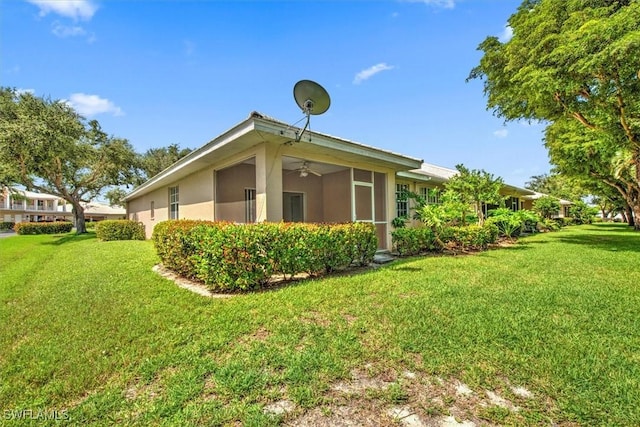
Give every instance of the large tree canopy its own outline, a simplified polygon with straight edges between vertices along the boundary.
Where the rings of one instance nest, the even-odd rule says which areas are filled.
[[[178,144],[172,144],[166,147],[148,149],[141,157],[140,155],[140,168],[142,173],[141,177],[141,183],[149,179],[158,174],[191,152],[192,150],[188,148],[181,149]]]
[[[105,188],[133,182],[136,175],[136,154],[127,140],[108,136],[95,120],[87,121],[79,115],[65,102],[41,98],[28,93],[17,93],[14,89],[0,88],[0,157],[2,161],[0,171],[0,183],[4,185],[20,184],[28,189],[57,195],[72,204],[77,233],[86,232],[82,202],[94,198]]]
[[[538,120],[548,123],[545,138],[551,160],[562,173],[604,182],[617,189],[633,209],[636,217],[640,218],[640,2],[629,0],[525,0],[509,21],[514,36],[503,44],[495,37],[488,37],[478,48],[484,52],[479,65],[471,71],[470,78],[482,78],[488,106],[495,114],[508,120]],[[626,166],[621,170],[621,159],[627,159]]]

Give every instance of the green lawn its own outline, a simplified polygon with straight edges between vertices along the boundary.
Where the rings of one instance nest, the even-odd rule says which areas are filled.
[[[36,412],[61,415],[63,424],[200,425],[301,423],[315,413],[316,420],[351,414],[355,421],[379,418],[383,424],[393,422],[386,409],[405,406],[426,422],[448,415],[482,424],[640,425],[640,236],[622,225],[598,224],[528,237],[511,247],[468,256],[412,258],[354,275],[304,281],[279,290],[224,299],[209,299],[179,288],[150,270],[157,261],[151,242],[98,242],[93,235],[19,236],[0,238],[0,424],[16,425],[30,420],[33,425],[43,425]],[[263,412],[266,405],[284,399],[294,403],[293,411],[281,416]],[[497,393],[519,409],[489,402],[487,391]],[[516,386],[526,388],[534,397],[520,397],[511,389]],[[472,394],[455,393],[458,381],[467,385]],[[353,385],[365,376],[371,387]]]

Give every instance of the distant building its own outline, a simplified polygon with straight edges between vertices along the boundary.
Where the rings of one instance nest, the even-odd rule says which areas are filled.
[[[0,191],[0,219],[5,222],[19,223],[24,222],[36,222],[73,221],[72,206],[63,199],[55,195],[40,193],[24,190],[11,190],[5,188]],[[113,207],[95,202],[83,203],[85,210],[85,221],[98,221],[106,219],[122,219],[126,217],[126,210],[121,207]]]

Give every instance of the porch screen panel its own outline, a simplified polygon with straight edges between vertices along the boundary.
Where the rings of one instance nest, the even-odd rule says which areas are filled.
[[[355,185],[355,195],[356,217],[356,221],[373,221],[372,202],[373,204],[372,195],[372,188],[368,186]]]
[[[374,186],[375,208],[375,221],[387,221],[386,202],[386,175],[383,173],[374,173]]]

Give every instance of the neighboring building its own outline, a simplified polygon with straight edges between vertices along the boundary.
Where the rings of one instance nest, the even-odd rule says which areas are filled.
[[[126,219],[126,210],[124,207],[116,206],[109,206],[109,205],[96,202],[90,202],[88,203],[83,203],[85,221],[92,222],[108,220]]]
[[[23,190],[16,190],[10,191],[6,188],[0,192],[0,219],[5,222],[33,222],[74,221],[71,205],[63,199],[58,196]],[[126,218],[126,210],[121,207],[112,207],[101,203],[92,202],[84,204],[86,221],[98,221],[106,219],[121,219]]]
[[[71,208],[64,200],[57,196],[46,194],[42,194],[24,190],[18,190],[10,191],[5,187],[0,193],[0,218],[5,222],[12,222],[16,223],[25,222],[58,221],[67,219],[71,214]]]
[[[558,198],[558,201],[560,205],[560,210],[552,217],[556,218],[560,218],[569,217],[569,208],[573,203],[570,201]],[[534,201],[542,197],[547,197],[547,194],[536,192],[532,192],[535,194],[524,197],[524,209],[532,209]]]
[[[244,223],[268,221],[317,222],[365,221],[373,223],[377,229],[380,248],[391,249],[391,221],[398,216],[409,215],[410,203],[397,200],[397,194],[406,189],[422,195],[432,203],[439,203],[438,193],[429,191],[440,187],[458,171],[424,163],[418,159],[316,132],[305,133],[300,142],[294,142],[296,128],[253,111],[248,118],[188,155],[137,188],[125,197],[128,218],[142,222],[149,238],[156,223],[169,219],[185,219],[220,220]],[[516,210],[522,208],[522,196],[535,194],[530,190],[504,185],[503,194],[510,197],[510,207]]]

